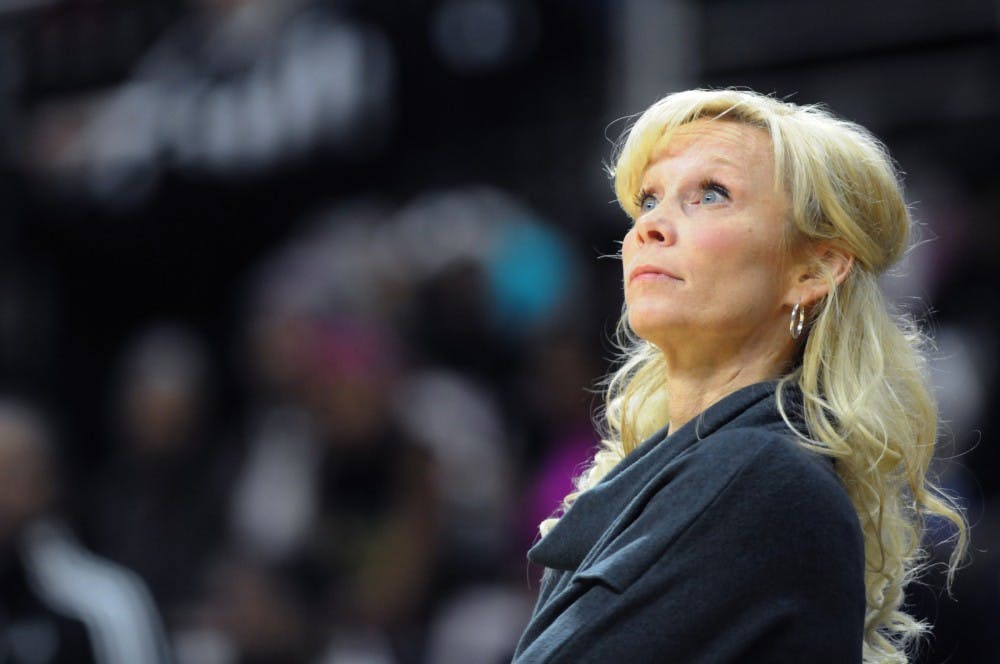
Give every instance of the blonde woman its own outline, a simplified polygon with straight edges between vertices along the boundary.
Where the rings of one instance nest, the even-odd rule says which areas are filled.
[[[926,477],[936,437],[936,409],[924,379],[919,334],[887,308],[875,279],[904,253],[911,223],[898,175],[883,145],[866,130],[816,107],[798,106],[744,90],[693,90],[665,96],[639,117],[622,143],[613,170],[616,195],[631,221],[621,247],[626,310],[620,325],[623,358],[607,384],[603,444],[565,502],[562,515],[541,524],[542,537],[528,556],[546,568],[535,612],[518,646],[514,662],[903,662],[926,626],[904,611],[904,587],[920,569],[925,518],[939,516],[955,524],[952,572],[966,547],[966,522]]]

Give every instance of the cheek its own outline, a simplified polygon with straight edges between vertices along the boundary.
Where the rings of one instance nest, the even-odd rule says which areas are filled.
[[[627,232],[623,239],[621,247],[621,257],[623,277],[626,275],[635,252],[635,231],[634,228]]]
[[[696,247],[695,255],[713,265],[715,269],[734,268],[735,272],[748,269],[773,269],[779,250],[779,242],[771,238],[767,238],[758,233],[759,229],[747,228],[736,229],[728,228],[705,228],[699,232],[693,243]]]
[[[780,239],[752,228],[733,231],[706,230],[699,238],[697,253],[701,259],[699,274],[711,274],[713,292],[717,294],[740,294],[736,299],[742,299],[745,306],[752,308],[754,302],[769,301],[781,286],[782,252]]]
[[[694,238],[694,243],[697,247],[699,255],[711,257],[713,261],[721,258],[730,259],[737,258],[739,254],[744,252],[748,246],[754,240],[752,230],[744,229],[737,231],[727,228],[709,228],[701,228]]]

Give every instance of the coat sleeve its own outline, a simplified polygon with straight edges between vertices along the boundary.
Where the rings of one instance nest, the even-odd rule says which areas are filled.
[[[526,650],[517,662],[734,662],[741,661],[837,663],[860,662],[865,605],[862,542],[856,514],[828,461],[779,436],[764,432],[728,431],[692,456],[687,468],[654,495],[638,515],[598,557],[576,571],[563,597],[564,603],[535,648]],[[701,506],[697,514],[684,514],[684,494],[703,492],[708,488],[714,494],[694,502]],[[718,475],[721,466],[735,469],[720,486],[705,480]],[[682,529],[662,528],[681,519]],[[666,542],[659,534],[671,532]]]

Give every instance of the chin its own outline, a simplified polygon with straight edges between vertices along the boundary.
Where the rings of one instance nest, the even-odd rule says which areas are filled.
[[[713,328],[711,315],[700,308],[674,298],[650,298],[642,297],[633,299],[626,307],[629,325],[632,331],[641,338],[662,348],[661,342],[667,340],[684,343]]]
[[[655,344],[655,339],[662,337],[671,329],[677,329],[678,322],[675,317],[663,315],[663,312],[646,312],[629,310],[629,326],[634,333],[641,338]]]

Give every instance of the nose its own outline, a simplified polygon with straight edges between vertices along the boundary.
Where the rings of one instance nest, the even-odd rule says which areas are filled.
[[[674,237],[673,229],[667,220],[664,219],[662,214],[656,214],[655,212],[646,215],[636,222],[636,238],[639,244],[654,243],[658,243],[669,244],[673,243]]]

